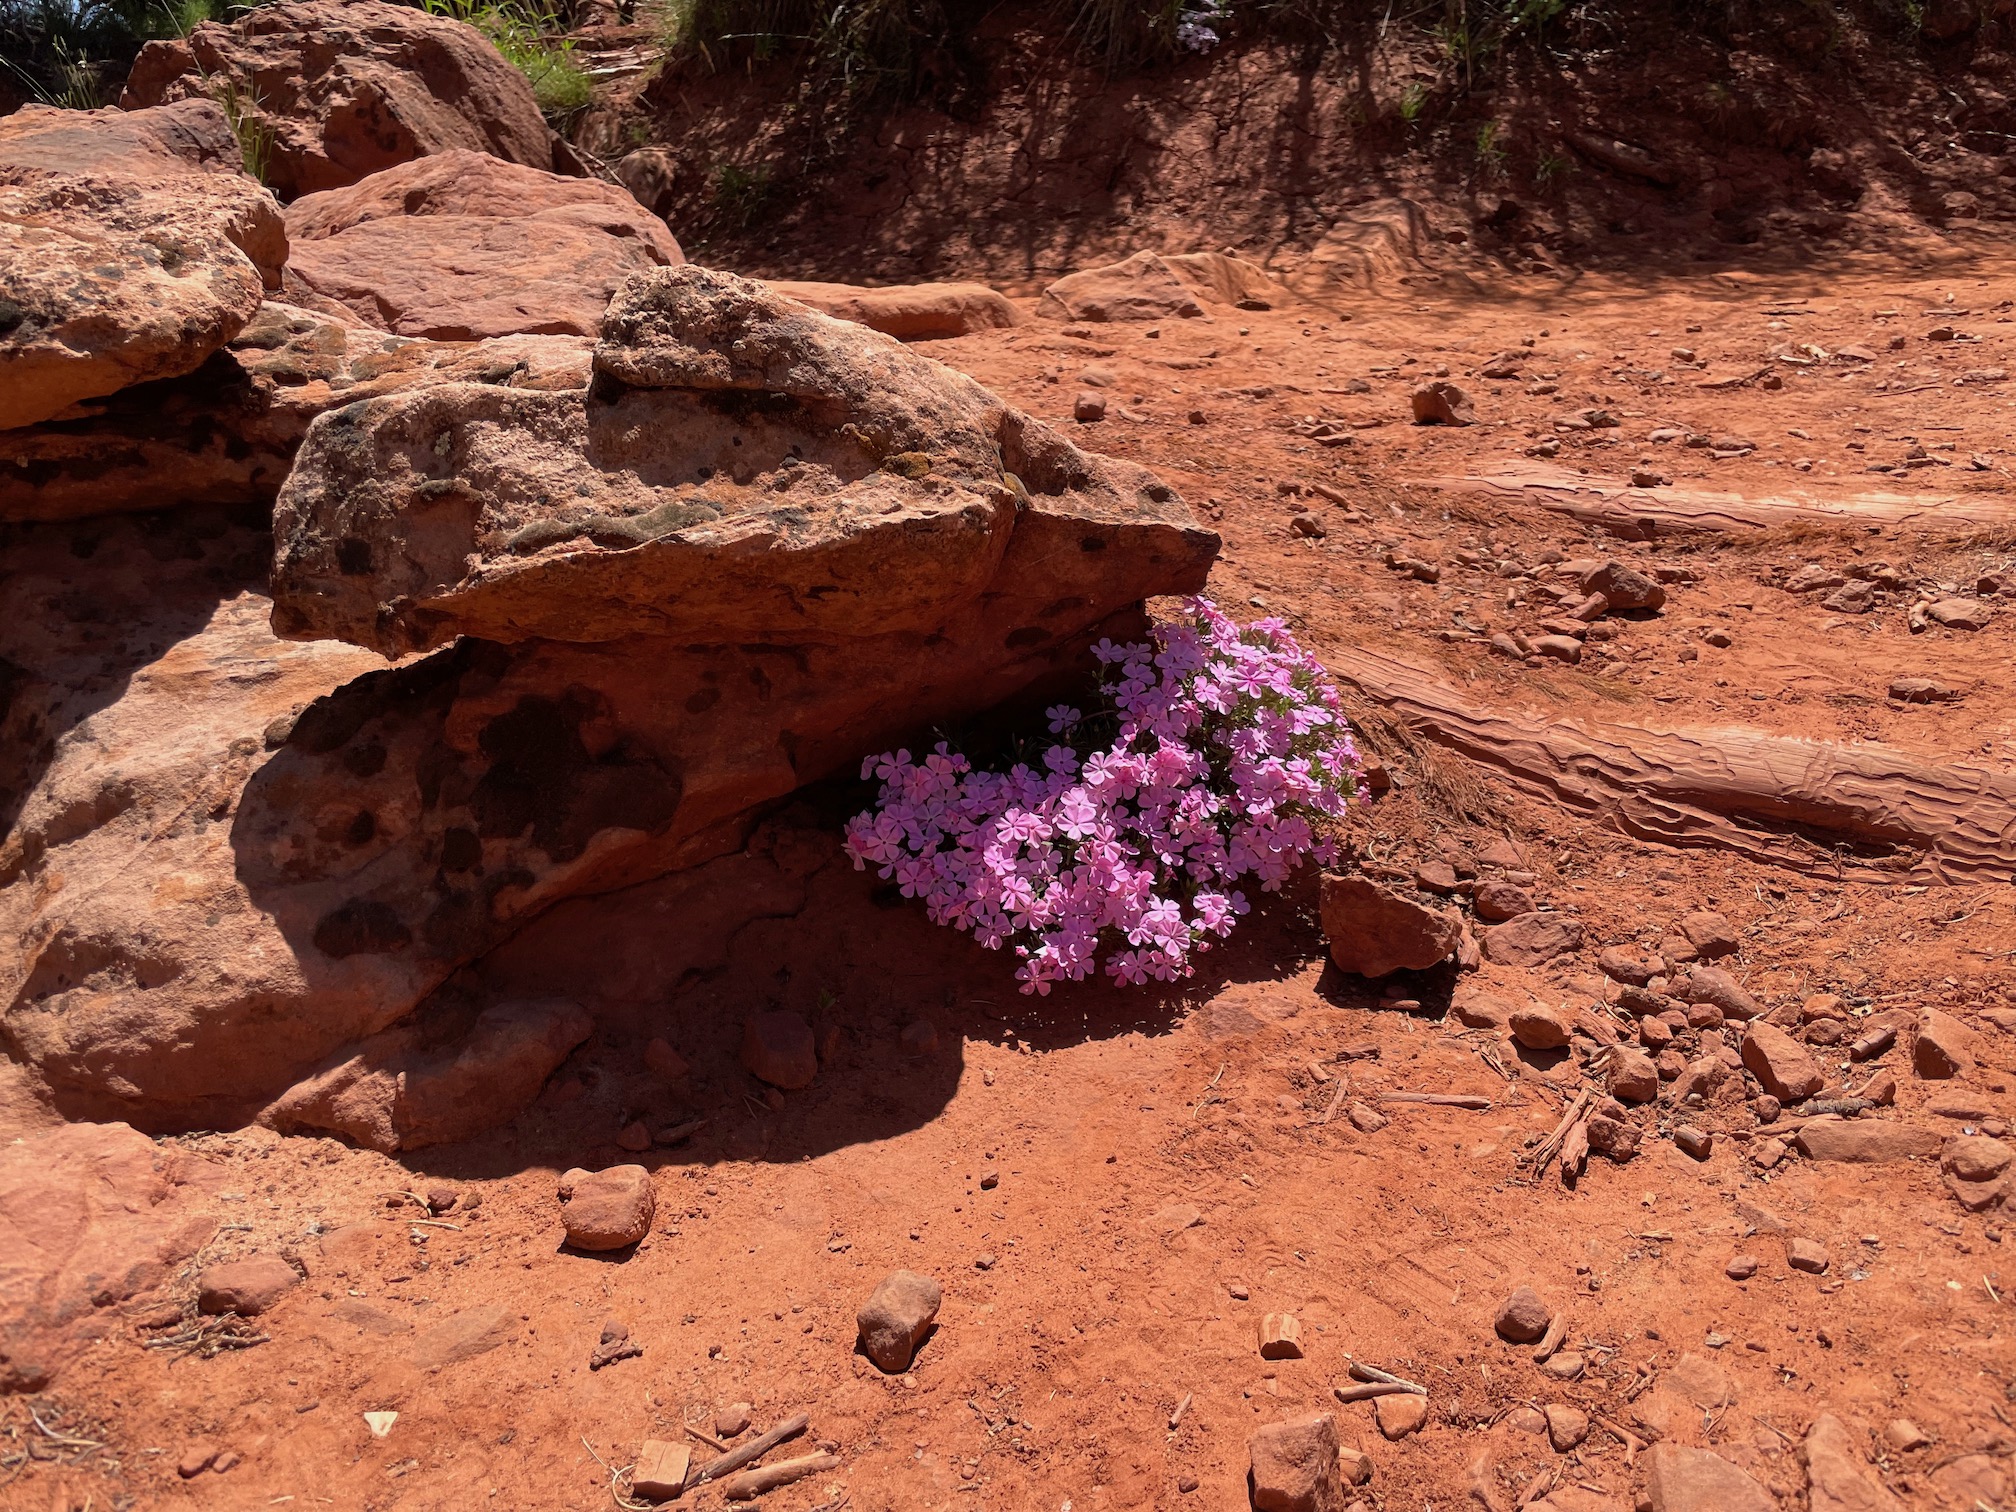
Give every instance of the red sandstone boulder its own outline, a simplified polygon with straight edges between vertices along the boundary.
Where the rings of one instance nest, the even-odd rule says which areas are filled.
[[[1052,283],[1043,291],[1037,313],[1050,318],[1087,322],[1148,321],[1169,318],[1208,318],[1207,304],[1217,304],[1238,309],[1268,309],[1291,301],[1295,297],[1252,262],[1220,253],[1160,254],[1143,250],[1122,261],[1073,273]]]
[[[457,149],[386,170],[349,187],[303,197],[286,212],[293,251],[287,274],[288,287],[339,305],[363,323],[412,337],[467,341],[519,333],[594,335],[612,295],[631,274],[684,262],[679,246],[664,225],[619,188],[598,181],[566,178]]]
[[[348,185],[381,170],[432,154],[463,148],[544,170],[569,171],[572,153],[559,154],[527,80],[474,26],[385,0],[295,0],[256,8],[230,24],[205,22],[183,39],[148,43],[135,60],[120,103],[125,110],[230,92],[253,129],[270,143],[264,162],[266,181],[285,199]]]
[[[0,1009],[10,1049],[66,1113],[218,1128],[254,1119],[402,1148],[508,1116],[574,1041],[579,1021],[514,1013],[457,973],[555,904],[691,869],[740,849],[758,811],[919,727],[964,717],[1084,665],[1091,640],[1139,633],[1143,598],[1199,590],[1217,542],[1142,468],[1085,454],[970,381],[876,333],[815,314],[743,279],[682,267],[635,279],[616,304],[588,386],[541,392],[474,380],[411,388],[331,409],[314,420],[280,504],[277,623],[302,642],[270,634],[257,530],[193,513],[154,524],[92,521],[91,594],[75,593],[76,539],[61,525],[22,527],[0,584],[0,654],[25,670],[0,748],[33,757],[0,777],[21,814],[0,852],[0,935],[26,945],[0,961]],[[90,739],[47,740],[89,719]]]
[[[869,288],[830,283],[771,280],[769,285],[778,292],[821,312],[908,341],[954,337],[1015,325],[1021,317],[1007,297],[985,285],[973,283],[929,283]]]
[[[139,383],[191,372],[230,339],[258,310],[266,288],[276,284],[287,247],[278,208],[266,191],[240,171],[228,124],[214,103],[195,103],[128,116],[115,111],[72,112],[31,105],[0,121],[0,431],[49,419],[74,405]]]
[[[358,325],[352,317],[268,301],[228,344],[189,374],[140,384],[73,405],[60,417],[0,432],[0,521],[59,520],[134,510],[158,510],[188,503],[270,505],[313,418],[329,408],[434,382],[484,382],[521,389],[585,388],[591,343],[579,337],[515,336],[477,343],[444,343],[396,337]]]

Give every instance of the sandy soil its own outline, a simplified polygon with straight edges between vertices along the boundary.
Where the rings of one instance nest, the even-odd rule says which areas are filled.
[[[1070,990],[1038,1004],[1016,997],[1008,963],[938,929],[846,867],[818,801],[791,817],[798,861],[764,917],[709,954],[680,927],[701,903],[661,887],[594,901],[488,969],[490,983],[571,981],[604,1025],[528,1114],[486,1141],[399,1159],[252,1131],[177,1141],[222,1166],[225,1226],[200,1260],[282,1252],[309,1277],[256,1324],[265,1342],[204,1356],[170,1348],[196,1267],[141,1313],[120,1316],[43,1397],[0,1400],[0,1505],[27,1508],[599,1508],[645,1438],[674,1438],[747,1401],[758,1429],[803,1410],[840,1467],[767,1498],[777,1508],[1243,1508],[1249,1433],[1263,1423],[1328,1408],[1375,1465],[1358,1497],[1375,1509],[1510,1506],[1551,1486],[1557,1508],[1633,1508],[1644,1456],[1608,1427],[1559,1455],[1519,1408],[1569,1402],[1635,1437],[1713,1446],[1797,1509],[1808,1505],[1798,1446],[1816,1414],[1835,1412],[1905,1506],[2001,1510],[2016,1486],[2008,1217],[1964,1212],[1930,1160],[1862,1166],[1752,1159],[1765,1138],[1738,1093],[1695,1115],[1719,1135],[1705,1162],[1680,1153],[1660,1112],[1631,1163],[1594,1160],[1574,1189],[1521,1161],[1583,1081],[1579,1068],[1445,1018],[1446,974],[1402,982],[1403,1008],[1327,964],[1309,886],[1272,900],[1178,993]],[[1534,718],[1879,742],[1988,780],[2016,770],[2016,591],[1980,631],[1908,628],[1916,588],[1852,615],[1780,586],[1800,566],[1884,563],[1962,591],[2016,563],[2010,383],[1980,375],[2016,360],[2016,274],[1972,269],[1906,282],[1818,270],[1779,282],[1719,275],[1646,287],[1515,279],[1484,295],[1418,288],[1156,326],[1026,325],[930,348],[1042,416],[1067,420],[1081,390],[1108,399],[1088,444],[1154,464],[1225,532],[1219,601],[1286,614],[1320,654],[1372,648],[1413,663],[1476,704]],[[1358,824],[1361,853],[1391,871],[1506,838],[1546,901],[1580,918],[1584,949],[1531,972],[1484,966],[1493,985],[1588,1005],[1598,948],[1656,941],[1695,908],[1725,913],[1742,942],[1725,966],[1772,1009],[1831,991],[1858,1013],[1942,1007],[1981,1032],[1981,1063],[1958,1083],[1917,1080],[1905,1048],[1842,1076],[1895,1068],[1901,1117],[1947,1135],[2016,1115],[2016,1038],[1983,1015],[2016,1007],[2016,896],[2006,879],[1962,885],[1641,843],[1374,723],[1398,785]],[[1577,668],[1505,657],[1485,637],[1546,617],[1532,586],[1491,564],[1538,565],[1545,551],[1681,569],[1660,615],[1628,621]],[[645,1243],[612,1259],[562,1249],[557,1173],[638,1158],[657,1173],[658,1221]],[[1627,487],[1634,468],[1668,477],[1636,511],[1699,512],[1701,493],[1792,502],[1768,523],[1624,541],[1561,510]],[[887,1379],[854,1350],[854,1309],[898,1265],[936,1277],[946,1300],[912,1371]],[[838,1028],[837,1050],[810,1090],[768,1100],[734,1060],[744,1015],[776,1005]],[[1394,1443],[1331,1393],[1357,1358],[1429,1386],[1428,1426]],[[1580,1377],[1562,1380],[1492,1333],[1498,1301],[1524,1283],[1565,1311]],[[1476,403],[1475,427],[1411,426],[1408,390],[1444,369]],[[1483,1112],[1388,1103],[1377,1133],[1332,1110],[1394,1090],[1482,1094]],[[632,1119],[708,1122],[685,1143],[633,1157],[613,1140]],[[1255,1329],[1276,1311],[1302,1321],[1306,1359],[1263,1362]],[[608,1319],[626,1323],[642,1357],[589,1369]],[[1937,678],[1960,696],[1928,707],[1888,697],[1894,677]],[[1648,435],[1664,427],[1753,445],[1728,459]],[[693,1065],[666,1084],[641,1059],[655,1033]],[[225,1471],[177,1472],[195,1444],[240,1456]],[[1896,1451],[1879,1436],[1899,1416],[1921,1425],[1929,1446]],[[1789,1269],[1789,1239],[1824,1245],[1824,1274]],[[1434,584],[1386,567],[1387,553],[1440,565]],[[1521,377],[1480,379],[1484,359],[1509,350]],[[1556,430],[1592,406],[1615,427]],[[459,1198],[429,1223],[420,1193]],[[362,1416],[400,1414],[381,1439]]]

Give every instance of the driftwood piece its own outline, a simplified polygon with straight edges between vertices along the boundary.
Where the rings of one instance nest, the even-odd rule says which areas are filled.
[[[1659,534],[1748,532],[1802,522],[1834,522],[1846,527],[1875,524],[1966,532],[2004,527],[2016,522],[2016,504],[2007,493],[1928,495],[1866,490],[1834,495],[1800,493],[1758,496],[1686,487],[1632,488],[1625,478],[1585,476],[1555,466],[1517,465],[1487,474],[1439,476],[1408,481],[1440,491],[1527,502],[1566,515],[1626,539],[1647,539]]]
[[[1333,1386],[1333,1393],[1340,1402],[1348,1404],[1390,1395],[1425,1395],[1425,1392],[1416,1391],[1407,1384],[1391,1381],[1362,1383],[1350,1386]]]
[[[1759,861],[1838,878],[1945,883],[2016,880],[2016,777],[1979,768],[1932,765],[1890,748],[1775,737],[1742,727],[1654,730],[1630,725],[1545,723],[1476,707],[1425,670],[1374,651],[1344,647],[1328,657],[1333,675],[1402,720],[1409,729],[1541,795],[1609,820],[1634,838],[1675,845],[1725,848]]]
[[[699,1484],[719,1479],[759,1459],[777,1445],[805,1431],[809,1424],[808,1415],[798,1414],[729,1452],[689,1469],[685,1483],[688,1490]]]
[[[729,1501],[751,1500],[768,1492],[815,1474],[839,1467],[839,1458],[829,1453],[821,1452],[734,1474],[721,1484],[724,1498]]]
[[[1377,1100],[1384,1102],[1455,1108],[1476,1111],[1488,1110],[1491,1106],[1490,1099],[1475,1095],[1426,1093],[1403,1091],[1377,1093]]]
[[[1361,1382],[1397,1385],[1411,1393],[1425,1396],[1429,1393],[1426,1386],[1369,1364],[1355,1360],[1350,1363],[1348,1370],[1353,1379]]]

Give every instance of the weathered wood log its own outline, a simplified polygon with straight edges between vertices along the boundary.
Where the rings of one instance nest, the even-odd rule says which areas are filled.
[[[1520,787],[1608,820],[1634,838],[1682,846],[1718,847],[1808,873],[1842,878],[1943,883],[2016,880],[2016,777],[1975,767],[1934,765],[1890,748],[1777,737],[1743,727],[1660,730],[1617,724],[1545,723],[1475,707],[1427,671],[1375,651],[1346,648],[1326,657],[1336,678],[1397,717],[1412,732],[1506,776]]]
[[[1490,1099],[1477,1095],[1424,1093],[1401,1091],[1390,1091],[1377,1094],[1378,1101],[1384,1102],[1455,1108],[1476,1111],[1488,1110],[1491,1106]]]
[[[1588,476],[1557,467],[1520,465],[1485,474],[1440,476],[1407,480],[1420,486],[1492,499],[1528,502],[1628,539],[1648,539],[1661,534],[1746,532],[1797,523],[1832,522],[1848,527],[1874,524],[1967,532],[2016,524],[2016,502],[2006,493],[1928,495],[1888,492],[1748,496],[1732,492],[1674,487],[1632,488],[1625,479]]]
[[[755,1438],[725,1454],[689,1469],[685,1484],[687,1489],[708,1481],[717,1480],[759,1459],[777,1445],[805,1431],[809,1424],[809,1416],[797,1414]]]
[[[768,1492],[812,1475],[838,1467],[840,1461],[833,1454],[821,1452],[742,1472],[731,1477],[721,1484],[724,1498],[729,1501],[751,1500]]]

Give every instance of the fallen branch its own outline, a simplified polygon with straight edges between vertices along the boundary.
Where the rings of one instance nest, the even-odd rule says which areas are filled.
[[[1425,1395],[1425,1391],[1419,1391],[1404,1383],[1394,1382],[1371,1382],[1352,1386],[1333,1386],[1333,1393],[1340,1402],[1351,1403],[1392,1395]]]
[[[1589,1119],[1586,1114],[1572,1125],[1564,1139],[1559,1155],[1559,1170],[1563,1185],[1571,1185],[1582,1173],[1589,1153],[1590,1145],[1588,1134]]]
[[[1593,1092],[1585,1086],[1571,1102],[1553,1131],[1525,1156],[1537,1173],[1548,1165],[1563,1146],[1573,1128],[1593,1101]]]
[[[1399,1091],[1376,1093],[1378,1101],[1431,1106],[1447,1107],[1477,1111],[1488,1110],[1492,1105],[1490,1099],[1474,1095],[1440,1094]]]
[[[1395,1385],[1405,1389],[1412,1394],[1427,1395],[1428,1391],[1425,1386],[1363,1362],[1352,1360],[1348,1368],[1350,1374],[1356,1381]]]
[[[690,1468],[683,1484],[685,1490],[732,1473],[757,1460],[779,1444],[804,1432],[809,1425],[809,1417],[801,1412],[747,1443],[702,1465]]]
[[[1627,1454],[1627,1468],[1634,1464],[1637,1453],[1649,1448],[1649,1444],[1644,1440],[1613,1420],[1601,1415],[1592,1415],[1592,1421],[1615,1436],[1624,1444]]]
[[[747,1470],[733,1476],[722,1484],[724,1499],[731,1501],[750,1500],[814,1474],[835,1468],[840,1464],[838,1458],[832,1454],[821,1452],[756,1469]]]
[[[1426,670],[1364,648],[1339,647],[1327,656],[1333,675],[1399,718],[1410,730],[1534,792],[1608,820],[1634,838],[1675,845],[1723,848],[1768,863],[1838,878],[1931,882],[2016,881],[2016,777],[1980,768],[1933,766],[1889,748],[1777,737],[1741,727],[1658,731],[1634,726],[1542,723],[1475,707]]]

